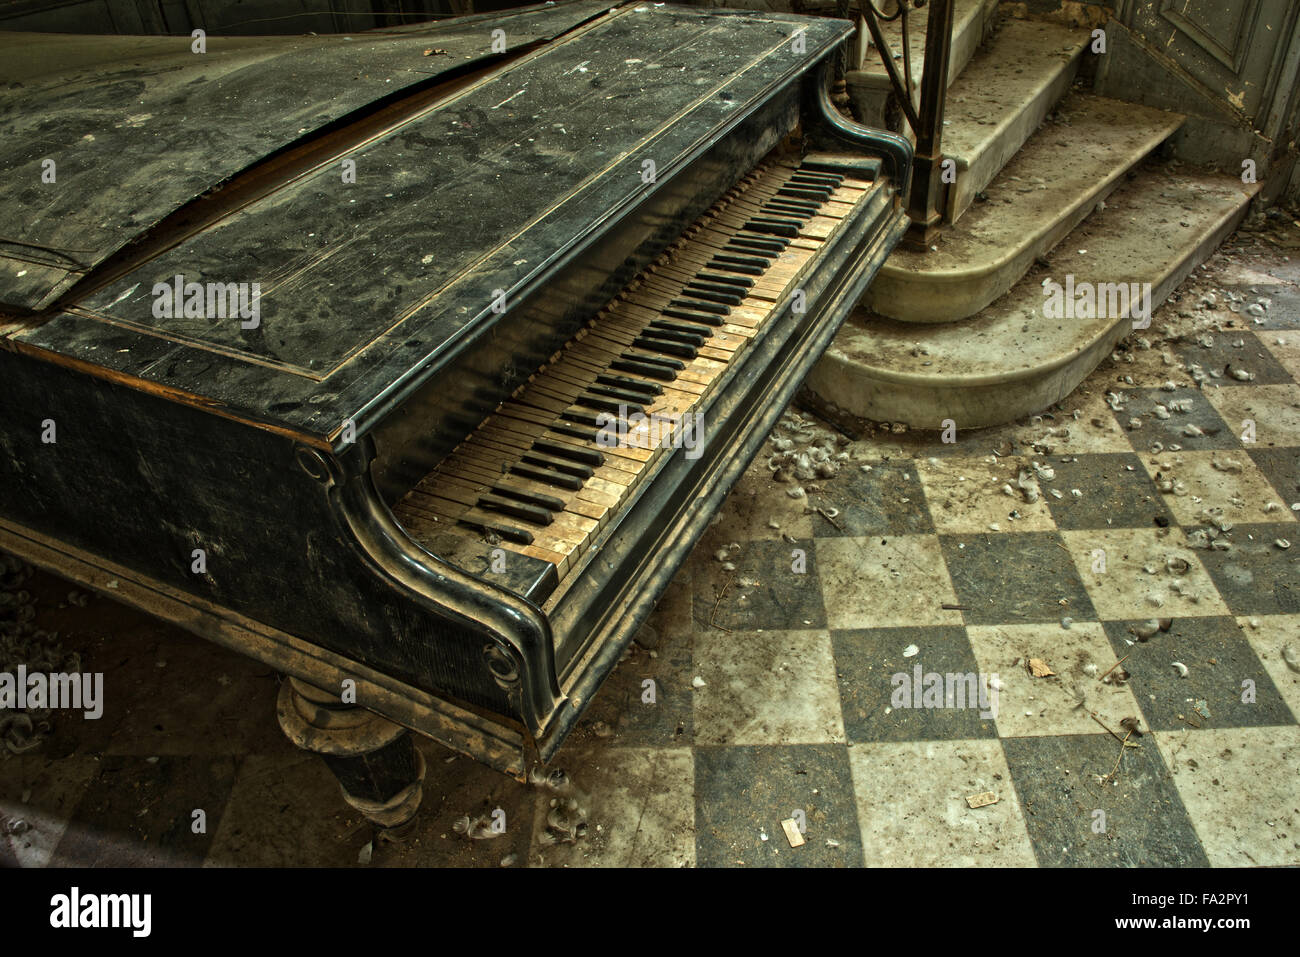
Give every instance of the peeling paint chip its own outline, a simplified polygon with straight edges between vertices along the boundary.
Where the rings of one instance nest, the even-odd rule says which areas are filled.
[[[998,803],[999,799],[995,793],[990,791],[969,796],[966,798],[969,808],[975,809]]]
[[[781,825],[789,843],[792,848],[801,846],[806,843],[804,836],[800,832],[797,822],[792,818],[781,821]]]
[[[1056,674],[1043,659],[1029,658],[1028,665],[1031,675],[1035,677],[1044,677],[1053,676]]]

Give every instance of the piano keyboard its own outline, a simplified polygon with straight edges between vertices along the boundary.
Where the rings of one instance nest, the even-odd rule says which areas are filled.
[[[449,530],[462,535],[465,549],[482,553],[484,542],[549,563],[562,583],[676,440],[676,429],[692,422],[727,369],[783,302],[796,292],[807,266],[872,189],[874,183],[836,172],[828,165],[771,161],[751,171],[634,280],[393,508],[396,518],[417,542],[438,535],[441,557],[456,561],[445,549]],[[597,435],[615,417],[646,417],[624,435]]]

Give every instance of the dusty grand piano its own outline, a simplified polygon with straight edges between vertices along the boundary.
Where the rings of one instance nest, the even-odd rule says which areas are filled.
[[[0,547],[286,672],[278,718],[294,743],[324,755],[352,804],[381,826],[400,826],[416,812],[423,771],[409,728],[517,776],[552,757],[800,383],[902,233],[908,143],[843,120],[827,98],[827,66],[851,28],[841,20],[578,1],[352,37],[215,40],[64,36],[0,36],[0,510]]]

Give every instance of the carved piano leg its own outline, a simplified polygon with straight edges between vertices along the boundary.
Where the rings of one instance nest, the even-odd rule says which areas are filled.
[[[282,684],[276,709],[282,730],[297,747],[319,754],[339,781],[344,799],[390,837],[401,838],[409,828],[421,803],[425,763],[408,730],[358,706],[342,704],[336,696],[292,677]]]

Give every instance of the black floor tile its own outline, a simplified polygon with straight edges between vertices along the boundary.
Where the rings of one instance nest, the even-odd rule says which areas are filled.
[[[947,566],[967,624],[1007,624],[1058,621],[1063,617],[1087,620],[1095,617],[1093,607],[1071,558],[1056,532],[1027,532],[1001,535],[943,535],[940,539]]]
[[[848,739],[855,742],[942,740],[996,737],[993,717],[980,717],[983,711],[978,697],[982,682],[978,665],[963,626],[932,626],[836,631],[831,633],[840,693],[843,722]],[[937,675],[944,688],[941,707],[933,707],[933,698],[923,697],[923,689],[937,681],[928,675]],[[920,651],[913,657],[903,657],[903,651],[914,643]],[[916,681],[916,668],[921,668],[922,680]]]
[[[1300,502],[1300,448],[1292,447],[1261,447],[1249,446],[1248,451],[1249,455],[1277,493],[1283,506],[1289,508],[1292,504]]]
[[[1108,734],[1003,739],[1003,747],[1038,861],[1041,866],[1206,867],[1209,863],[1152,738],[1146,735],[1137,740],[1138,748],[1125,748],[1112,784],[1099,782],[1098,777],[1111,774],[1121,750],[1120,742]]]
[[[862,866],[863,852],[847,751],[841,744],[755,747],[698,747],[695,752],[696,862],[697,867],[754,866],[816,867]],[[797,817],[801,811],[806,823],[805,846],[791,849],[780,822]]]
[[[1228,330],[1210,333],[1212,345],[1208,348],[1194,343],[1179,343],[1173,350],[1188,364],[1198,364],[1207,372],[1214,371],[1220,375],[1212,381],[1223,387],[1292,383],[1292,377],[1253,332]],[[1230,372],[1235,369],[1242,369],[1254,375],[1254,379],[1244,381],[1236,380]]]
[[[878,534],[911,534],[932,532],[934,528],[914,461],[904,459],[896,462],[870,463],[873,471],[863,472],[860,465],[848,465],[836,479],[832,488],[819,496],[819,502],[837,509],[838,513],[829,518],[818,512],[812,516],[814,534],[818,537],[859,536]]]
[[[735,571],[725,570],[724,563],[711,559],[694,565],[692,611],[695,627],[701,630],[713,627],[735,630],[752,630],[756,627],[775,630],[797,630],[826,627],[826,616],[816,564],[815,549],[811,540],[794,542],[779,541],[742,541],[739,549],[729,554],[729,562],[735,566]]]
[[[201,866],[230,795],[235,776],[236,758],[219,756],[139,758],[110,756],[102,758],[97,776],[88,784],[51,861],[51,866]],[[194,833],[195,811],[203,811],[204,833]]]
[[[1295,523],[1237,525],[1225,536],[1233,545],[1227,551],[1203,551],[1198,554],[1230,611],[1235,615],[1300,614],[1300,526]],[[1292,546],[1284,550],[1274,544],[1279,539],[1290,542]]]
[[[1197,727],[1211,728],[1294,724],[1296,720],[1232,617],[1175,618],[1169,632],[1159,632],[1145,642],[1137,641],[1127,628],[1138,622],[1108,621],[1103,624],[1117,658],[1125,658],[1123,667],[1131,675],[1130,684],[1148,725],[1153,729],[1169,731]],[[1177,660],[1188,668],[1187,678],[1181,678],[1172,664]],[[1202,700],[1209,717],[1195,710]],[[1130,646],[1125,639],[1137,642]]]
[[[1067,462],[1055,461],[1050,463],[1057,477],[1043,486],[1044,498],[1058,528],[1069,530],[1114,527],[1153,527],[1158,517],[1168,526],[1176,523],[1137,455],[1132,453],[1079,455]],[[1049,492],[1054,489],[1063,493],[1059,500]],[[1070,493],[1075,487],[1083,493],[1077,498]]]
[[[1244,297],[1239,313],[1231,317],[1234,326],[1252,330],[1277,330],[1300,329],[1300,290],[1293,285],[1273,284],[1256,284],[1251,286],[1237,285],[1223,286],[1224,292],[1230,290]],[[1249,304],[1257,302],[1261,297],[1270,301],[1262,317],[1251,316],[1247,309]],[[1221,296],[1220,301],[1226,308],[1226,303]]]
[[[1129,400],[1123,412],[1117,413],[1117,418],[1123,427],[1133,448],[1141,454],[1149,451],[1152,441],[1158,441],[1167,448],[1172,444],[1189,451],[1223,449],[1239,449],[1241,445],[1237,436],[1200,391],[1194,388],[1178,388],[1172,391],[1160,389],[1141,389],[1128,392]],[[1167,405],[1172,400],[1181,401],[1191,399],[1189,412],[1171,412],[1169,419],[1159,419],[1155,412],[1156,405]],[[1131,418],[1140,418],[1143,424],[1137,429],[1126,429]],[[1192,424],[1201,430],[1201,435],[1188,435],[1185,431]]]

